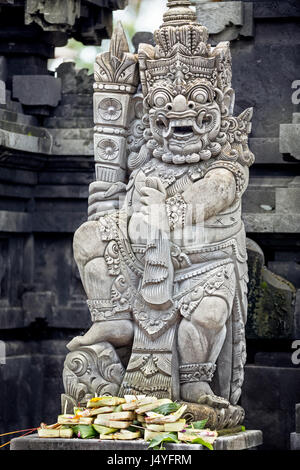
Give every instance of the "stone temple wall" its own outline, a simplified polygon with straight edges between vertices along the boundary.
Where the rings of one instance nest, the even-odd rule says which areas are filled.
[[[53,57],[54,47],[64,45],[69,37],[74,37],[86,44],[98,44],[111,34],[111,10],[126,6],[124,0],[71,0],[64,2],[44,0],[42,9],[37,0],[0,0],[0,339],[6,350],[5,365],[0,353],[0,432],[37,426],[43,421],[52,423],[60,411],[60,395],[63,391],[62,368],[67,351],[65,344],[76,335],[84,332],[91,326],[84,295],[72,252],[72,237],[76,229],[87,217],[88,184],[94,179],[93,158],[93,78],[84,71],[76,71],[72,63],[63,63],[54,75],[47,70],[47,59]],[[300,79],[298,67],[300,60],[300,5],[297,0],[267,1],[237,1],[204,3],[194,0],[200,22],[209,28],[212,42],[230,40],[233,59],[233,83],[236,93],[236,110],[254,106],[253,129],[249,144],[257,159],[251,170],[250,185],[244,197],[243,215],[248,236],[249,274],[249,319],[247,327],[248,359],[241,405],[246,408],[247,428],[264,430],[265,448],[289,448],[289,433],[295,430],[295,403],[300,403],[300,367],[292,362],[292,342],[300,338],[299,266],[300,196],[300,157],[299,153]],[[133,39],[134,45],[152,40],[150,33],[138,33]]]

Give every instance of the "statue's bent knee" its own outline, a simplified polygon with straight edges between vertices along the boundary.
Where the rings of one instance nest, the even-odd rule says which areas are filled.
[[[228,318],[229,310],[228,304],[223,298],[219,297],[205,297],[202,301],[198,307],[192,315],[191,322],[197,327],[202,327],[208,329],[217,330],[221,330],[224,326]]]
[[[104,248],[103,243],[97,232],[98,232],[98,222],[94,221],[88,221],[82,225],[78,228],[74,235],[73,242],[73,246],[74,256],[75,260],[78,265],[85,265],[89,261],[97,257],[103,256],[104,252]]]

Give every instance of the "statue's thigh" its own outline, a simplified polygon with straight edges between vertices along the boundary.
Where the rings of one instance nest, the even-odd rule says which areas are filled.
[[[218,330],[222,329],[226,323],[231,313],[235,293],[236,281],[234,269],[231,269],[229,274],[218,288],[217,287],[211,295],[206,294],[191,316],[191,321],[195,326],[204,327],[209,329]]]
[[[99,223],[96,221],[89,221],[81,225],[74,234],[73,245],[74,257],[78,265],[85,265],[90,261],[96,258],[100,258],[104,256],[105,249],[107,245],[107,242],[102,241],[99,229]]]
[[[228,304],[223,298],[216,296],[211,296],[209,297],[205,297],[198,306],[193,313],[191,317],[191,321],[194,326],[199,327],[215,330],[219,330],[223,328],[228,318],[230,313],[230,309]]]

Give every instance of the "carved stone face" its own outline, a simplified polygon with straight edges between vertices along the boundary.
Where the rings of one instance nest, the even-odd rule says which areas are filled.
[[[164,80],[156,81],[152,87],[148,96],[150,125],[153,137],[166,152],[174,155],[191,156],[191,163],[193,160],[192,154],[201,154],[201,159],[210,158],[212,152],[207,150],[215,140],[220,130],[221,118],[221,111],[219,106],[215,99],[215,92],[210,82],[204,79],[199,78],[187,83],[180,75],[180,71],[177,71],[175,83]],[[198,158],[194,155],[194,159]]]

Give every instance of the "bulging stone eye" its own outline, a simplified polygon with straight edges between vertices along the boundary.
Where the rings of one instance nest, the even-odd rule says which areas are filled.
[[[194,90],[193,91],[190,96],[191,101],[202,104],[207,102],[209,97],[208,98],[208,94],[206,90],[202,88],[198,88]]]
[[[153,98],[153,102],[155,106],[160,108],[166,106],[166,104],[170,102],[170,98],[168,94],[163,91],[160,91],[156,93]]]

